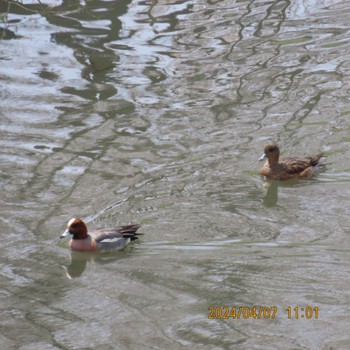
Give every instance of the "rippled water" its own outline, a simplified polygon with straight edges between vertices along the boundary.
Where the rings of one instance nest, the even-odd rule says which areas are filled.
[[[349,238],[348,204],[350,193],[349,85],[350,31],[348,1],[202,1],[56,1],[40,2],[33,0],[20,3],[0,2],[0,161],[1,213],[0,217],[1,349],[324,349],[350,349]],[[143,223],[144,238],[123,252],[102,256],[71,253],[57,238],[71,216],[81,216],[92,226],[104,226],[135,222]],[[327,170],[313,179],[294,183],[266,183],[258,175],[259,159],[266,141],[278,141],[283,154],[300,155],[326,152]],[[239,307],[254,308],[276,312],[265,317],[238,317]],[[236,317],[222,318],[224,307],[237,309]],[[211,306],[215,311],[214,318],[209,318]]]

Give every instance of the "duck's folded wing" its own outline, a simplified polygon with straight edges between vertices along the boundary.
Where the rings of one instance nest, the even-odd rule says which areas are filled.
[[[119,240],[123,238],[123,236],[118,232],[102,232],[95,236],[95,240],[97,243],[106,242],[110,242]]]
[[[132,240],[136,240],[138,235],[142,235],[142,233],[138,233],[137,230],[142,226],[138,224],[130,224],[132,225],[127,225],[115,228],[106,228],[98,229],[98,232],[93,232],[91,233],[95,238],[97,242],[101,239],[101,240],[119,238],[129,238]]]
[[[288,173],[293,174],[302,172],[306,169],[317,165],[321,156],[315,156],[317,157],[297,158],[285,158],[284,157],[283,162],[288,170]]]
[[[115,235],[101,235],[97,237],[96,242],[99,249],[104,251],[113,250],[118,250],[122,249],[130,242],[130,238],[126,238],[113,234]]]

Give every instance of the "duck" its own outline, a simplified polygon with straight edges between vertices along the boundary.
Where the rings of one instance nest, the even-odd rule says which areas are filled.
[[[102,228],[89,232],[86,225],[82,219],[78,218],[71,218],[68,222],[66,231],[59,237],[62,238],[72,236],[69,242],[69,248],[73,251],[78,251],[82,252],[86,251],[91,252],[108,252],[122,249],[132,241],[138,239],[138,236],[143,234],[136,231],[142,226],[137,224],[128,225],[112,228]]]
[[[270,144],[266,145],[264,149],[264,154],[260,157],[259,161],[268,160],[263,166],[260,171],[260,175],[261,175],[268,179],[279,180],[284,180],[308,178],[325,166],[325,164],[318,163],[323,155],[322,153],[321,153],[312,157],[305,157],[301,158],[295,157],[279,158],[280,153],[279,148],[276,144]]]

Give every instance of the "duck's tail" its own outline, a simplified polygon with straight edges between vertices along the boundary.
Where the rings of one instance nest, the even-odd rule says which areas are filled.
[[[322,153],[319,154],[315,156],[310,158],[310,164],[314,167],[318,169],[316,170],[321,170],[325,168],[330,163],[320,163],[321,158],[326,156]]]
[[[119,232],[123,237],[124,238],[130,238],[131,241],[138,239],[138,237],[136,236],[143,235],[143,233],[138,233],[137,230],[142,226],[139,224],[132,224],[130,225],[121,226],[118,230]]]
[[[310,157],[310,164],[313,166],[317,166],[315,165],[321,166],[321,164],[319,164],[321,158],[325,156],[323,155],[325,154],[321,153],[313,157]]]

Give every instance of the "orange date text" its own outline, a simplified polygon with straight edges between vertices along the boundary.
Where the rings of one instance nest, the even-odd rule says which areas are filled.
[[[215,307],[211,306],[207,309],[210,311],[208,317],[210,319],[247,319],[251,318],[258,319],[274,319],[276,316],[278,308],[275,306],[265,306],[253,307],[241,306],[237,307],[217,306]]]

